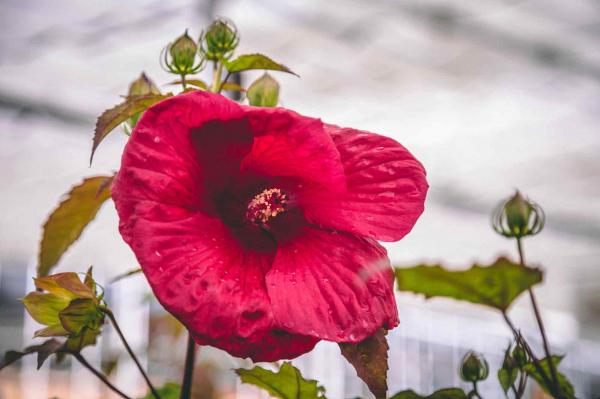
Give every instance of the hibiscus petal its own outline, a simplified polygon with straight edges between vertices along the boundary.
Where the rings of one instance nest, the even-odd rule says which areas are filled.
[[[112,188],[113,196],[130,198],[149,199],[189,208],[197,208],[207,205],[206,196],[226,183],[228,174],[237,173],[241,159],[252,147],[252,134],[241,108],[238,104],[221,96],[197,91],[167,99],[147,110],[136,126],[123,154],[121,168]]]
[[[298,178],[307,184],[313,184],[334,192],[338,192],[345,189],[345,177],[339,154],[330,135],[326,133],[320,120],[303,116],[289,110],[280,108],[263,108],[246,106],[245,109],[251,128],[254,133],[254,144],[251,151],[244,159],[242,163],[242,170],[264,176],[277,177],[289,177]]]
[[[372,133],[326,124],[325,129],[331,136],[340,154],[346,177],[347,191],[344,195],[333,195],[326,191],[314,190],[303,195],[303,202],[307,219],[319,225],[374,238],[383,241],[397,241],[410,231],[423,211],[428,186],[424,168],[404,147],[392,139]]]
[[[321,339],[338,342],[359,342],[371,335],[382,326],[389,329],[399,324],[393,290],[393,275],[385,249],[373,240],[359,237],[351,234],[326,231],[313,227],[306,227],[300,236],[279,246],[271,271],[267,272],[267,287],[275,319],[283,329],[289,332],[313,336]]]
[[[256,361],[268,361],[295,357],[312,349],[318,340],[314,338],[277,331],[273,318],[270,301],[265,288],[265,274],[272,262],[273,252],[258,252],[244,248],[220,220],[199,212],[150,201],[120,199],[116,202],[121,221],[120,226],[123,237],[131,245],[144,272],[159,302],[188,328],[199,343],[218,347],[240,357],[250,357]]]

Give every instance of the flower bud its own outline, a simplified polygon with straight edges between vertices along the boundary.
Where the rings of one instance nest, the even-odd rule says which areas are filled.
[[[463,358],[462,363],[460,369],[460,376],[463,381],[470,382],[475,382],[484,380],[487,378],[489,371],[488,363],[487,362],[482,355],[473,351],[469,351]]]
[[[278,82],[268,74],[264,73],[261,77],[251,84],[248,89],[246,94],[250,105],[254,106],[271,107],[275,107],[278,102],[280,88]]]
[[[193,39],[188,34],[186,29],[184,34],[177,39],[169,48],[169,52],[172,58],[172,63],[181,70],[186,70],[191,69],[194,64],[197,50],[197,45]]]
[[[134,81],[130,84],[128,94],[128,98],[145,95],[152,94],[160,94],[160,91],[153,81],[143,72],[142,73],[139,78]]]
[[[199,62],[196,62],[198,54],[198,44],[188,35],[187,30],[182,35],[164,49],[161,58],[161,64],[165,70],[177,75],[187,75],[196,73],[204,67],[205,63],[205,59],[201,56]]]
[[[517,190],[513,197],[501,203],[496,209],[492,218],[492,224],[495,231],[504,236],[519,238],[529,235],[534,235],[538,233],[543,229],[545,218],[544,212],[540,206],[522,196]]]
[[[208,60],[213,60],[228,59],[232,56],[233,52],[239,43],[239,38],[237,29],[233,23],[225,19],[220,18],[213,21],[202,38],[202,51]]]

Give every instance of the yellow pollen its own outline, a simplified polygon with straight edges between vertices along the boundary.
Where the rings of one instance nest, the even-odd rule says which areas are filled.
[[[272,189],[267,189],[256,195],[249,203],[247,208],[246,217],[251,223],[264,227],[268,227],[268,222],[277,216],[286,211],[288,203],[288,196],[278,188],[270,188]]]

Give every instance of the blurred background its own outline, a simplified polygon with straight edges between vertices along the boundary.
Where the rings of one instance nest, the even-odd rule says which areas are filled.
[[[546,280],[537,292],[551,342],[556,351],[569,354],[560,366],[573,382],[581,399],[600,396],[600,3],[592,0],[253,0],[92,1],[0,0],[0,307],[0,352],[29,345],[36,326],[17,300],[32,289],[40,227],[63,193],[86,176],[118,170],[121,151],[128,137],[114,133],[100,146],[91,169],[88,164],[95,118],[127,93],[127,86],[143,69],[156,83],[174,80],[159,68],[159,51],[188,28],[194,37],[216,16],[226,16],[236,23],[243,37],[238,52],[262,52],[291,67],[302,77],[273,73],[282,86],[281,105],[325,121],[384,134],[399,140],[425,164],[431,187],[426,211],[410,235],[398,243],[386,245],[394,265],[442,261],[451,268],[467,268],[473,261],[490,262],[500,253],[517,258],[514,243],[495,234],[489,226],[489,216],[496,203],[517,188],[542,205],[548,217],[543,234],[524,240],[527,260],[546,269]],[[402,293],[397,298],[402,325],[390,333],[390,393],[409,388],[424,394],[440,388],[461,385],[456,369],[468,348],[483,352],[492,365],[492,375],[480,387],[484,397],[501,398],[495,374],[511,335],[497,312],[441,299],[428,300]],[[137,266],[131,251],[119,238],[114,204],[108,202],[56,271],[84,271],[93,263],[97,280],[106,286],[108,299],[135,350],[141,354],[156,382],[180,381],[186,337],[153,299],[141,274],[110,285],[108,280]],[[76,363],[49,363],[37,372],[33,357],[0,372],[0,399],[113,398],[97,380]],[[313,352],[294,361],[305,376],[321,380],[331,399],[370,396],[335,344],[320,343]],[[200,349],[194,398],[265,398],[264,394],[237,381],[231,369],[251,364],[210,348]],[[145,386],[108,325],[98,345],[83,352],[90,361],[103,367],[122,389],[143,397]],[[522,297],[511,310],[512,318],[539,348],[539,341],[527,298]],[[261,73],[243,75],[246,85]],[[542,397],[531,383],[529,397]]]

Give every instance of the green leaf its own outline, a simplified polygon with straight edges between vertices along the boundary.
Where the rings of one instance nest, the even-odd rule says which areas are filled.
[[[3,362],[0,365],[0,370],[17,361],[23,357],[29,354],[37,353],[38,356],[37,361],[37,368],[39,369],[50,355],[56,353],[63,348],[63,343],[54,339],[50,339],[39,345],[30,346],[21,351],[10,350],[5,353]]]
[[[86,327],[92,330],[98,330],[102,323],[104,318],[104,314],[98,310],[95,301],[92,299],[83,298],[73,300],[66,308],[60,311],[59,316],[62,326],[72,335],[79,335],[85,327]]]
[[[50,293],[64,298],[70,300],[78,298],[94,298],[94,294],[88,286],[81,282],[77,273],[73,272],[66,272],[42,277],[34,278],[35,287],[39,290],[44,290]]]
[[[144,111],[153,105],[169,97],[170,94],[163,95],[161,94],[148,94],[139,96],[130,96],[122,103],[105,111],[97,120],[90,159],[90,165],[92,162],[94,154],[98,146],[107,135],[119,125],[135,115]]]
[[[229,73],[242,72],[242,71],[262,69],[278,71],[290,73],[299,76],[285,66],[274,61],[268,57],[261,54],[247,54],[245,55],[241,55],[231,61],[227,61],[225,65]]]
[[[432,394],[428,396],[423,396],[416,393],[412,390],[407,390],[397,393],[389,399],[466,399],[467,397],[465,393],[462,389],[456,388],[446,388],[437,391]]]
[[[250,370],[242,369],[235,369],[236,373],[240,376],[242,382],[255,385],[267,391],[272,396],[282,399],[306,399],[325,398],[324,394],[325,390],[323,387],[319,386],[317,381],[313,380],[305,380],[298,369],[297,369],[288,362],[284,362],[280,369],[277,373],[267,370],[257,366]]]
[[[503,311],[507,310],[513,301],[525,290],[542,281],[542,273],[539,269],[526,267],[512,262],[506,258],[500,257],[490,266],[473,265],[469,270],[461,271],[450,271],[438,265],[421,265],[409,268],[395,268],[395,274],[399,290],[423,294],[426,298],[437,297],[446,297],[489,306]]]
[[[339,344],[342,355],[352,364],[356,371],[358,376],[366,383],[370,390],[377,399],[385,398],[387,393],[388,350],[389,348],[386,337],[387,331],[382,328],[372,336],[357,344],[343,343]]]
[[[181,388],[178,384],[169,382],[164,385],[160,388],[157,388],[157,392],[161,399],[179,399],[180,395]],[[146,396],[138,399],[155,399],[154,395],[149,391]]]
[[[69,305],[70,299],[58,296],[54,294],[34,291],[29,293],[21,300],[30,316],[39,323],[49,326],[60,324],[60,321],[58,316],[60,311]]]
[[[199,79],[186,79],[185,81],[187,86],[191,86],[202,90],[208,90],[208,86],[207,83]],[[167,84],[172,85],[181,85],[183,81],[179,80],[175,80]]]
[[[557,376],[561,398],[568,399],[576,399],[574,388],[566,376],[557,371]],[[547,385],[545,379],[540,374],[533,363],[529,363],[524,366],[524,371],[536,381],[545,392],[552,394],[552,390],[550,386]],[[551,379],[551,372],[550,372],[548,359],[544,358],[539,361],[541,367],[548,378]],[[552,361],[556,369],[559,364],[565,356],[552,355]]]
[[[50,215],[43,227],[43,235],[40,245],[37,272],[38,276],[46,276],[58,262],[64,253],[79,237],[85,228],[95,217],[102,204],[111,196],[108,188],[114,176],[95,176],[87,178],[80,184],[72,188],[59,205]]]
[[[250,105],[255,106],[270,107],[274,107],[278,104],[279,94],[279,83],[268,74],[266,73],[251,84],[247,91],[247,95]]]
[[[498,379],[502,388],[506,394],[510,388],[516,380],[518,376],[519,370],[515,368],[514,369],[502,368],[498,370]]]

